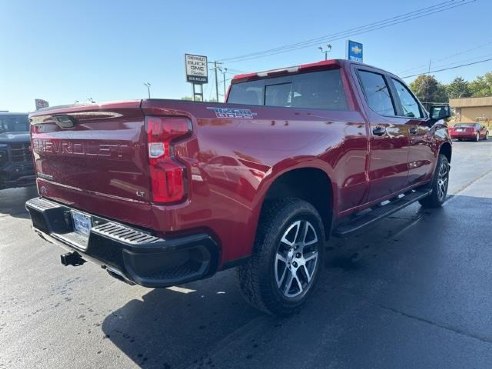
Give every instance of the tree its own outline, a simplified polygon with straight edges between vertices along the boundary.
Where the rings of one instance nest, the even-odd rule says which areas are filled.
[[[470,89],[469,82],[465,81],[462,77],[457,77],[448,85],[446,85],[446,90],[448,98],[452,99],[461,98],[471,97],[472,93]]]
[[[470,89],[473,97],[483,97],[492,96],[492,72],[488,72],[483,76],[479,76],[469,84]]]
[[[445,86],[439,83],[434,76],[426,75],[419,75],[411,84],[410,82],[410,87],[419,99],[428,108],[429,103],[435,102],[440,103],[448,102],[448,99]]]

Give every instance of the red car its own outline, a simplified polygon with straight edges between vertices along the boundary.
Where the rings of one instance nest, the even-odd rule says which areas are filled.
[[[459,123],[449,128],[449,133],[452,139],[458,139],[459,141],[464,140],[475,140],[473,141],[487,140],[488,136],[488,131],[487,127],[478,123]]]

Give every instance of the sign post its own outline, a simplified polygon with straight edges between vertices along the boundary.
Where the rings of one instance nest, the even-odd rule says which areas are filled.
[[[197,55],[185,54],[185,58],[186,78],[188,82],[193,84],[193,100],[196,101],[198,96],[199,101],[203,101],[203,84],[208,84],[208,65],[206,56]],[[197,85],[201,87],[199,93],[196,88]]]
[[[347,59],[352,61],[363,62],[363,44],[361,43],[350,40],[348,40],[347,43]]]

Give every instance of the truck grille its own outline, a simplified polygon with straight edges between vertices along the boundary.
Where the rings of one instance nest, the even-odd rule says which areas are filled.
[[[9,157],[11,162],[27,162],[32,161],[32,154],[30,148],[30,144],[28,143],[17,143],[15,144],[10,144],[9,147]]]

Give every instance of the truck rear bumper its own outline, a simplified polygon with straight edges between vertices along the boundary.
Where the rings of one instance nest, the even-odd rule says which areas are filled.
[[[142,230],[90,214],[83,214],[92,224],[85,234],[75,231],[73,213],[81,213],[69,207],[43,198],[35,198],[26,202],[26,208],[30,213],[34,229],[40,236],[71,251],[76,251],[84,258],[100,264],[107,269],[110,274],[127,282],[134,283],[148,287],[166,287],[204,278],[216,273],[219,249],[216,243],[210,235],[203,233],[167,239],[156,237]]]

